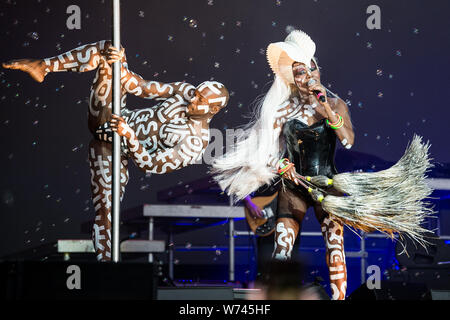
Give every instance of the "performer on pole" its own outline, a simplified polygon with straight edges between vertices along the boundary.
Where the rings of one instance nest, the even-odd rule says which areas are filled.
[[[425,172],[430,166],[428,155],[428,145],[423,145],[416,136],[405,154],[396,165],[387,170],[373,173],[337,173],[334,162],[336,139],[348,150],[354,145],[354,134],[348,108],[345,102],[322,85],[317,61],[314,57],[316,46],[312,39],[302,31],[293,30],[284,41],[268,45],[267,54],[268,61],[275,74],[274,82],[255,114],[255,121],[249,124],[239,139],[235,149],[213,162],[213,171],[221,188],[240,201],[264,184],[269,184],[277,176],[281,176],[283,184],[278,194],[278,213],[276,221],[274,259],[287,260],[291,258],[293,245],[299,233],[303,219],[308,208],[313,207],[325,241],[326,249],[326,260],[330,276],[330,285],[333,299],[345,299],[347,279],[343,231],[343,224],[369,232],[377,230],[391,235],[395,232],[411,237],[423,244],[423,236],[427,231],[420,227],[423,218],[432,212],[422,200],[432,192],[425,182]]]
[[[121,200],[128,180],[128,159],[131,158],[140,169],[147,173],[164,174],[201,161],[204,152],[209,142],[209,124],[213,116],[228,104],[229,94],[224,85],[215,81],[202,82],[197,88],[186,82],[164,83],[145,80],[140,76],[129,70],[124,50],[118,50],[111,46],[110,41],[101,41],[96,43],[85,45],[51,58],[13,60],[3,64],[4,68],[21,70],[28,73],[35,81],[42,82],[48,73],[65,71],[78,72],[97,71],[92,85],[88,113],[88,127],[93,136],[89,146],[89,158],[91,177],[92,196],[96,215],[92,234],[98,260],[105,261],[111,259],[111,206],[112,132],[116,130],[122,138],[121,181]],[[111,111],[112,91],[112,71],[111,64],[118,60],[122,62],[121,73],[121,116],[114,116]],[[131,111],[126,108],[126,94],[131,94],[147,99],[154,99],[160,102],[153,107]]]

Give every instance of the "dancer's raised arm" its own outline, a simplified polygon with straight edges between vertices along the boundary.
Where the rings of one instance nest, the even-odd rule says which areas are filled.
[[[121,73],[121,82],[125,91],[130,94],[147,99],[165,100],[176,94],[183,96],[188,102],[192,98],[195,88],[193,85],[183,82],[166,83],[155,81],[145,80],[139,75],[129,69],[125,58],[125,49],[122,47],[120,51],[116,48],[110,45],[105,52],[107,62],[111,64],[119,60],[123,61]]]

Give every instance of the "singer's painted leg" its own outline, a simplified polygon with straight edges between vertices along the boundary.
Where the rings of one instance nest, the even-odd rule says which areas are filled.
[[[284,188],[279,191],[278,200],[277,219],[275,233],[275,243],[274,247],[273,258],[279,260],[287,260],[291,258],[296,238],[301,228],[301,224],[307,209],[307,203],[296,193],[288,188]]]
[[[343,225],[337,221],[331,220],[326,212],[319,206],[315,206],[315,212],[320,224],[326,247],[326,261],[329,271],[330,281],[330,285],[332,293],[332,300],[343,300],[345,299],[347,284],[347,273],[344,248]]]

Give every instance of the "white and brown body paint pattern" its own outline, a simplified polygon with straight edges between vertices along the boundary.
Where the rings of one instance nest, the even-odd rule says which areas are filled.
[[[330,284],[333,300],[344,300],[345,298],[347,283],[347,273],[345,259],[343,232],[343,224],[336,221],[331,220],[326,212],[317,204],[305,201],[298,192],[287,188],[283,188],[279,191],[278,200],[278,215],[274,238],[275,242],[273,254],[273,258],[281,261],[291,259],[293,247],[301,228],[302,222],[307,210],[310,206],[314,207],[315,215],[321,226],[321,230],[325,241],[326,253],[326,262],[328,267],[330,279]]]
[[[332,300],[344,300],[347,286],[347,274],[345,257],[343,233],[343,224],[339,222],[331,220],[329,217],[325,217],[321,225],[321,229],[326,246],[326,260],[329,271],[331,291],[332,291]]]
[[[295,241],[297,237],[298,230],[298,226],[289,219],[284,218],[277,221],[276,227],[274,252],[273,253],[273,258],[277,260],[285,261],[291,259],[293,249]]]
[[[121,200],[128,180],[127,158],[131,157],[141,170],[148,172],[161,174],[176,170],[200,160],[209,141],[209,119],[202,121],[189,120],[186,116],[188,102],[192,99],[195,88],[188,83],[178,82],[168,84],[146,80],[129,70],[125,55],[121,61],[121,109],[130,133],[129,139],[122,138],[121,185]],[[57,56],[40,60],[27,60],[30,66],[43,65],[45,69],[38,76],[32,75],[34,79],[41,82],[48,73],[65,71],[78,72],[96,71],[91,91],[88,113],[88,127],[95,138],[90,142],[89,157],[93,203],[96,213],[93,229],[93,239],[98,260],[111,260],[111,196],[112,174],[111,130],[108,122],[112,114],[112,68],[107,62],[105,53],[111,44],[108,40],[82,46]],[[151,108],[135,111],[125,109],[126,93],[149,99],[161,100],[161,103]],[[29,67],[20,69],[31,73]]]
[[[274,124],[274,130],[280,132],[284,124],[289,120],[294,118],[298,119],[307,125],[310,126],[322,119],[322,116],[315,110],[318,106],[316,103],[308,104],[301,103],[298,97],[294,96],[284,103],[277,107],[276,118]],[[344,130],[352,131],[352,127],[349,115],[348,116],[347,108],[343,102],[335,98],[328,98],[330,105],[334,108],[339,110],[339,112],[345,121]],[[345,137],[341,139],[337,134],[337,137],[345,148],[350,149],[352,146]],[[272,157],[269,162],[269,166],[275,167],[279,159]]]
[[[84,45],[72,50],[54,57],[42,59],[45,63],[45,70],[46,74],[50,72],[61,72],[65,71],[78,72],[83,72],[96,70],[96,74],[91,89],[89,108],[89,129],[94,135],[97,128],[110,120],[112,112],[112,67],[107,63],[106,50],[111,46],[111,42],[103,40],[95,43]],[[140,76],[129,70],[126,58],[124,55],[121,61],[121,109],[125,107],[126,103],[126,94],[132,94],[136,96],[148,99],[165,100],[176,95],[180,96],[184,99],[189,101],[192,97],[195,87],[189,84],[181,82],[171,83],[168,84],[155,81],[146,81]]]
[[[280,135],[282,128],[285,123],[291,119],[297,118],[298,119],[306,124],[313,121],[313,117],[316,113],[314,109],[316,108],[316,104],[309,105],[305,104],[301,104],[297,97],[292,97],[291,99],[278,106],[276,111],[274,125],[273,123],[273,128],[277,137]],[[279,158],[271,156],[268,165],[273,168],[275,168],[279,159]]]
[[[96,251],[97,259],[100,261],[111,260],[111,214],[112,192],[112,151],[111,144],[93,139],[89,146],[89,160],[91,176],[91,188],[94,207],[96,214],[93,226],[92,235]],[[120,200],[122,200],[125,191],[125,187],[129,179],[127,167],[128,167],[128,161],[126,157],[121,156],[120,179]]]
[[[347,274],[344,249],[343,240],[343,225],[330,220],[329,218],[325,218],[321,225],[322,233],[325,241],[326,249],[326,261],[329,272],[331,292],[333,300],[345,300],[347,284]],[[274,259],[285,261],[291,259],[293,247],[299,231],[300,223],[291,218],[282,218],[277,220],[275,235],[275,243],[273,255]]]
[[[148,173],[164,174],[200,161],[209,142],[209,123],[212,117],[186,117],[189,95],[175,94],[156,107],[129,113],[125,113],[126,117],[120,124],[120,130],[125,138],[128,154],[140,169]],[[197,105],[197,113],[202,115],[210,113],[210,107],[218,105],[220,109],[227,104],[227,97],[223,97],[223,85],[217,82],[207,81],[198,86],[197,91],[207,97],[207,103],[203,105]],[[191,90],[192,86],[176,82],[184,91]],[[143,97],[147,97],[147,93],[144,89]]]
[[[283,188],[279,191],[278,202],[278,217],[276,225],[273,258],[280,260],[286,260],[291,258],[295,241],[301,229],[301,224],[308,208],[313,205],[315,214],[320,224],[326,247],[326,262],[329,270],[332,295],[333,300],[341,300],[345,299],[347,283],[347,277],[345,259],[343,233],[343,225],[336,221],[332,221],[327,213],[322,209],[320,205],[305,200],[304,196],[287,188]],[[278,107],[274,124],[274,130],[281,130],[284,124],[291,119],[296,118],[309,126],[320,120],[315,109],[318,105],[305,105],[300,103],[298,98],[294,97]],[[275,167],[279,159],[272,157],[269,163],[270,166]]]

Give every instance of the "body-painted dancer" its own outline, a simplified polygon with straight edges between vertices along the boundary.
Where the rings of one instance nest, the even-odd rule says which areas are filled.
[[[121,159],[121,200],[128,180],[128,159],[131,158],[140,169],[147,173],[164,174],[201,161],[204,152],[209,142],[209,124],[213,116],[226,106],[229,97],[227,89],[219,82],[207,81],[200,84],[197,88],[185,82],[165,83],[146,80],[129,70],[124,51],[113,48],[108,40],[85,45],[51,58],[14,60],[3,64],[5,68],[21,70],[27,72],[35,81],[42,82],[48,73],[65,71],[78,72],[96,71],[91,91],[88,112],[88,127],[93,136],[89,146],[89,159],[91,175],[91,184],[93,201],[96,214],[92,233],[97,259],[103,261],[111,259],[111,198],[112,176],[112,131],[118,132],[121,137],[122,154]],[[111,64],[116,61],[121,61],[121,117],[112,115],[112,68]],[[161,102],[154,107],[130,111],[125,104],[126,94],[131,94],[147,99],[154,99]]]

